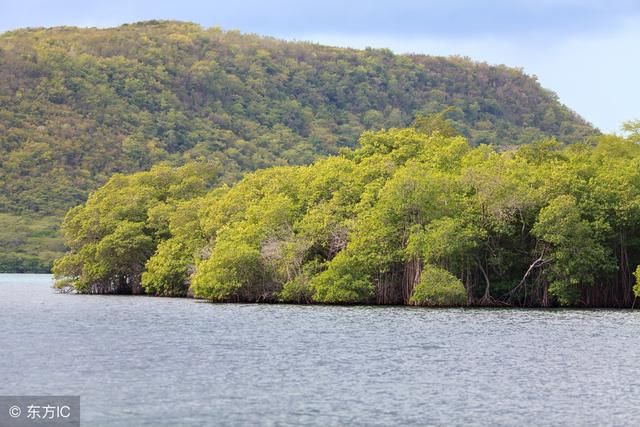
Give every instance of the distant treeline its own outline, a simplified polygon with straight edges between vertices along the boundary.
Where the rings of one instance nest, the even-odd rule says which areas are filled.
[[[473,305],[631,307],[634,302],[634,273],[640,261],[640,124],[628,124],[628,136],[604,136],[565,146],[551,138],[500,152],[484,144],[474,148],[441,115],[418,119],[414,127],[363,133],[358,149],[349,149],[308,166],[273,167],[253,173],[232,186],[217,185],[218,170],[201,162],[174,168],[158,165],[147,172],[115,176],[85,203],[69,212],[62,227],[70,252],[54,264],[57,286],[85,293],[142,293],[165,296],[192,296],[213,301],[321,303],[407,304],[437,306]]]
[[[202,27],[191,23],[151,21],[108,29],[84,29],[67,27],[26,29],[0,34],[0,238],[0,271],[47,270],[52,259],[65,250],[55,228],[68,208],[84,202],[90,192],[106,182],[115,173],[133,173],[165,161],[175,166],[204,159],[218,164],[219,179],[232,184],[245,172],[271,166],[309,164],[320,156],[337,154],[341,147],[354,147],[362,131],[410,125],[417,113],[434,113],[453,105],[449,116],[456,128],[474,144],[520,144],[555,135],[561,142],[575,142],[598,132],[558,101],[557,96],[517,69],[478,63],[460,57],[442,58],[419,55],[394,55],[390,50],[353,50],[278,40]]]

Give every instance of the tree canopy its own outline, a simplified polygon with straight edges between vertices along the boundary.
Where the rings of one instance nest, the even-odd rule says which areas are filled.
[[[281,301],[285,302],[407,304],[436,306],[483,305],[630,307],[634,301],[634,272],[640,261],[640,147],[632,137],[608,136],[566,146],[551,138],[503,151],[487,145],[473,146],[462,136],[449,135],[447,123],[427,127],[417,121],[415,127],[364,132],[357,147],[304,166],[278,166],[251,173],[234,185],[216,185],[214,181],[190,183],[204,172],[192,165],[173,170],[163,167],[125,177],[115,177],[88,199],[86,204],[69,212],[62,227],[71,251],[55,263],[54,272],[61,286],[71,286],[82,292],[145,292],[153,295],[192,296],[212,301]],[[118,194],[136,195],[136,201]],[[197,190],[175,191],[193,186]]]

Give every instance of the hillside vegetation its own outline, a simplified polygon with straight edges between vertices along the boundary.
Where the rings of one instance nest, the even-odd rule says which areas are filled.
[[[272,167],[248,175],[232,187],[223,185],[207,191],[215,179],[193,164],[174,169],[163,166],[128,176],[116,176],[67,216],[63,228],[70,251],[55,264],[54,271],[59,288],[89,293],[144,293],[166,296],[193,296],[213,301],[406,304],[439,306],[484,305],[631,307],[635,301],[633,272],[640,263],[640,141],[636,132],[627,137],[601,136],[596,141],[563,146],[552,138],[501,152],[485,145],[473,148],[464,137],[453,135],[451,125],[438,117],[418,120],[415,127],[363,133],[358,147],[305,166]]]
[[[341,147],[354,147],[362,131],[409,125],[418,113],[434,113],[453,106],[448,116],[457,130],[475,146],[481,143],[510,146],[534,141],[544,136],[556,136],[560,142],[576,142],[596,132],[590,125],[558,102],[557,97],[519,69],[477,63],[461,58],[444,58],[416,55],[395,55],[387,50],[354,50],[283,41],[216,29],[205,29],[191,23],[153,21],[107,29],[52,28],[11,31],[0,35],[0,221],[4,226],[0,233],[0,271],[47,269],[52,257],[64,250],[55,227],[67,209],[85,201],[89,193],[115,174],[145,170],[161,162],[177,165],[198,160],[213,163],[221,181],[232,183],[245,172],[271,166],[308,164],[320,156],[336,154]]]

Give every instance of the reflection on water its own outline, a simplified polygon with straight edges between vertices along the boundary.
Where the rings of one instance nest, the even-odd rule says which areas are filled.
[[[81,396],[83,426],[264,425],[395,425],[399,424],[544,425],[640,425],[640,312],[595,310],[487,310],[269,305],[230,305],[197,303],[193,300],[143,297],[58,295],[51,290],[50,275],[0,275],[0,394],[68,394]]]

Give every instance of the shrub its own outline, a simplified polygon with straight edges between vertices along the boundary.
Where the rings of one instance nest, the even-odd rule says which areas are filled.
[[[425,306],[459,306],[466,305],[467,302],[465,289],[461,281],[446,270],[434,266],[428,265],[424,269],[421,275],[420,281],[414,289],[410,301],[411,304]]]

